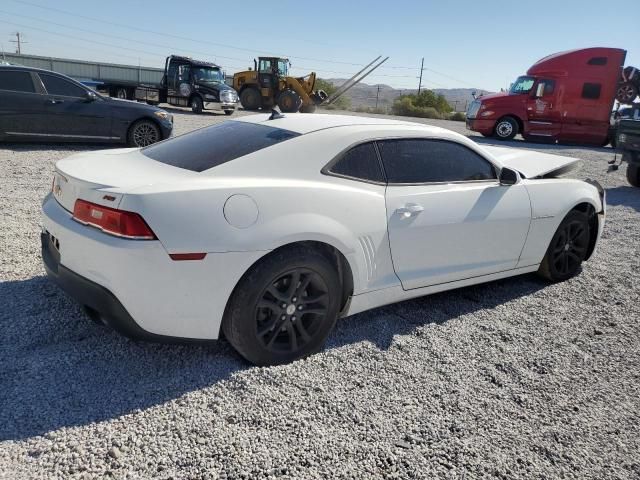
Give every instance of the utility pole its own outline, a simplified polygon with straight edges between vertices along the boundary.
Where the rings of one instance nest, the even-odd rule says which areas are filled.
[[[378,108],[378,104],[380,89],[380,85],[377,85],[377,91],[376,100],[376,104],[375,108],[377,109]]]
[[[17,31],[19,32],[15,32],[16,40],[10,40],[10,42],[16,44],[16,52],[17,54],[21,54],[21,45],[28,42],[24,42],[21,38],[21,32]]]
[[[423,57],[421,62],[420,77],[418,91],[418,95],[420,95],[421,90],[422,78],[424,67],[424,57]]]

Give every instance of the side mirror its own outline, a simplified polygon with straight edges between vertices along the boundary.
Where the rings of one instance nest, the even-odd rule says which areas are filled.
[[[97,99],[97,95],[92,91],[87,91],[85,95],[85,100],[88,102],[92,102],[96,100]]]
[[[546,83],[540,82],[542,83],[538,83],[535,93],[535,98],[541,98],[544,96],[545,84]]]
[[[500,172],[499,179],[500,184],[507,186],[516,184],[519,182],[520,178],[519,174],[514,170],[507,167],[503,167]]]

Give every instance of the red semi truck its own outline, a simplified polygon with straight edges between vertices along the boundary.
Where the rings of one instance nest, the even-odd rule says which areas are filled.
[[[589,48],[553,54],[538,61],[513,83],[509,91],[482,96],[471,102],[467,112],[467,128],[487,136],[491,136],[508,141],[520,132],[525,140],[555,142],[555,141],[605,145],[610,141],[610,120],[615,98],[627,104],[637,96],[638,71],[632,67],[623,68],[626,55],[626,50],[610,48]]]

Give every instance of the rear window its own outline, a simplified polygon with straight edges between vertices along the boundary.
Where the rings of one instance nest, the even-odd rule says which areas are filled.
[[[200,172],[298,136],[298,133],[264,125],[238,121],[228,121],[221,124],[197,130],[186,134],[142,149],[142,153],[148,157],[162,163],[193,171]]]
[[[0,90],[5,90],[21,92],[34,93],[35,90],[31,76],[29,72],[19,71],[0,71]]]

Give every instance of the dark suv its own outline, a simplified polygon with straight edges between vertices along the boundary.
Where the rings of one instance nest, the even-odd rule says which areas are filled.
[[[107,143],[125,143],[133,147],[143,147],[169,137],[173,127],[173,117],[162,109],[144,104],[102,96],[78,82],[66,76],[50,71],[14,65],[0,65],[0,141],[92,142]]]

